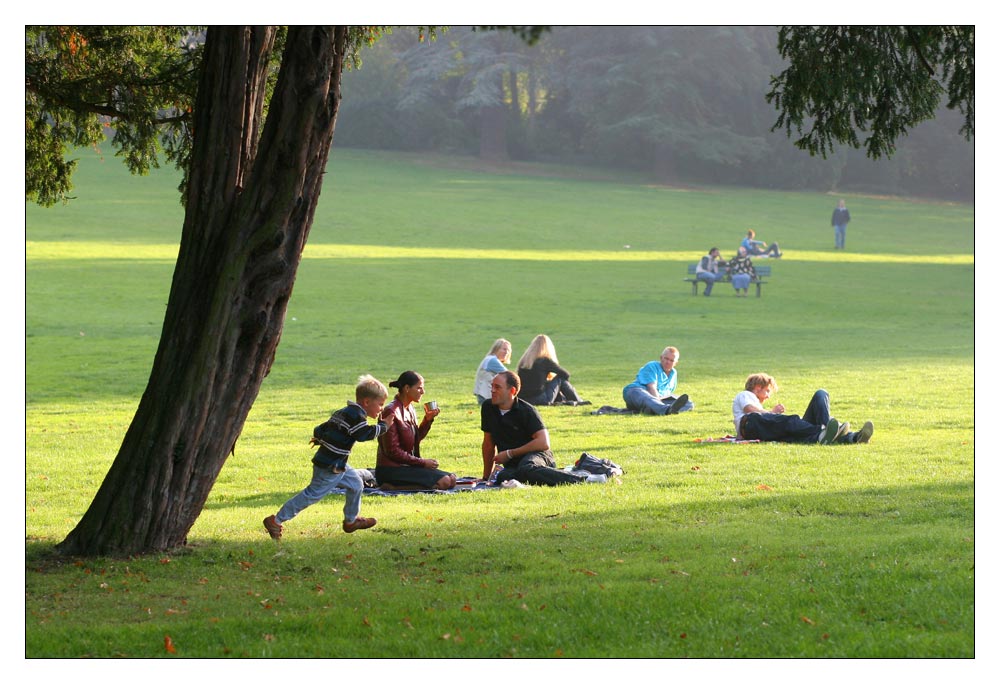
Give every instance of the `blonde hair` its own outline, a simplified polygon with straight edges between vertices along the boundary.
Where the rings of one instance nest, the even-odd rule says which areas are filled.
[[[675,358],[675,362],[679,359],[680,355],[679,350],[675,347],[671,346],[667,346],[661,353],[661,357],[665,355],[669,352],[673,352]]]
[[[497,356],[498,359],[501,358],[499,352],[506,347],[508,350],[512,350],[512,346],[510,342],[503,338],[498,338],[493,344],[489,353],[491,355]],[[509,359],[509,352],[506,357]]]
[[[768,387],[775,393],[778,389],[775,379],[770,375],[763,373],[756,373],[748,376],[745,383],[745,389],[748,391],[752,391],[758,387]]]
[[[559,364],[553,342],[547,335],[539,334],[532,341],[518,362],[518,368],[531,368],[536,360],[541,357],[545,357],[557,364]]]
[[[359,376],[355,391],[356,401],[360,401],[367,398],[385,400],[388,396],[388,390],[384,384],[369,374]]]

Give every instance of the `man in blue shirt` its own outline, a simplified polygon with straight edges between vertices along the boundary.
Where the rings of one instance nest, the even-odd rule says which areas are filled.
[[[673,393],[677,384],[677,373],[674,367],[679,357],[679,352],[675,347],[669,346],[663,350],[658,361],[651,361],[640,368],[634,381],[623,388],[623,397],[627,408],[635,412],[659,415],[671,415],[694,408],[686,393],[676,397]]]

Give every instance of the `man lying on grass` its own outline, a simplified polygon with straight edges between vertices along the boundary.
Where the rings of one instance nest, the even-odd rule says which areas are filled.
[[[780,403],[775,405],[771,411],[764,409],[762,404],[777,388],[774,377],[763,373],[749,375],[745,383],[745,390],[735,396],[732,407],[736,436],[741,439],[798,443],[867,443],[871,438],[874,427],[871,421],[866,422],[859,432],[850,432],[850,422],[840,423],[830,416],[828,392],[821,389],[815,392],[803,416],[785,414],[785,407]]]

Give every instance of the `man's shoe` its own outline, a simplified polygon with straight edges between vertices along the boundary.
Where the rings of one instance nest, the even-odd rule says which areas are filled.
[[[370,528],[376,525],[376,519],[372,518],[366,518],[358,516],[353,522],[344,521],[342,524],[343,531],[347,533],[352,533],[357,530],[366,529]]]
[[[836,419],[831,418],[826,426],[820,433],[818,439],[818,444],[831,445],[836,438],[840,425]]]
[[[689,398],[687,394],[683,394],[678,397],[674,401],[669,408],[667,412],[668,415],[673,415],[679,413],[684,406],[688,404]]]
[[[280,540],[283,528],[282,525],[277,522],[275,515],[267,516],[263,521],[263,525],[272,539]]]
[[[866,421],[861,430],[858,432],[856,442],[859,443],[868,443],[872,436],[874,429],[873,421]]]
[[[850,430],[850,422],[846,421],[840,424],[835,439],[835,443],[853,443],[853,436]]]

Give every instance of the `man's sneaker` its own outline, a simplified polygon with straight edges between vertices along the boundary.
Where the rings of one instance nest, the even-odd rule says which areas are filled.
[[[872,436],[874,429],[873,421],[866,421],[861,430],[857,434],[856,443],[868,443]]]
[[[367,518],[358,516],[353,522],[343,521],[342,526],[343,530],[348,533],[352,533],[357,530],[366,529],[370,528],[376,525],[376,519],[372,518]]]
[[[277,522],[275,515],[267,516],[263,521],[263,525],[272,539],[278,540],[281,538],[283,529],[282,525]]]
[[[833,418],[831,418],[826,426],[820,433],[818,439],[818,444],[832,444],[836,437],[840,426],[837,420]]]
[[[849,422],[846,421],[840,424],[835,439],[835,443],[853,443],[854,439],[854,435],[850,431],[851,426]]]
[[[687,394],[682,394],[676,398],[668,409],[667,414],[672,415],[679,413],[688,402],[689,398]]]

